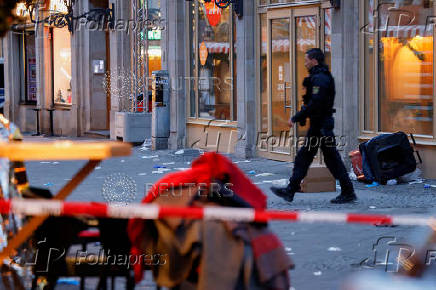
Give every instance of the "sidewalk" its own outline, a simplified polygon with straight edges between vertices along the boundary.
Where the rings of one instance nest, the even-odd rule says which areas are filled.
[[[427,180],[420,184],[379,185],[368,189],[364,183],[353,182],[359,199],[356,204],[334,205],[330,204],[329,200],[337,195],[340,191],[325,193],[297,193],[293,203],[288,203],[272,194],[268,188],[273,184],[282,184],[288,180],[293,164],[260,158],[245,160],[239,159],[232,155],[224,154],[243,170],[252,181],[261,188],[268,197],[268,208],[291,209],[348,210],[364,212],[382,211],[384,209],[398,213],[413,208],[414,212],[426,212],[433,207],[433,199],[436,193],[435,188],[424,188],[425,183],[436,184],[436,180]],[[104,201],[101,191],[106,178],[117,172],[136,181],[137,189],[135,201],[139,202],[145,195],[146,186],[154,183],[168,173],[190,168],[192,161],[203,152],[195,149],[187,149],[175,151],[169,150],[151,151],[150,146],[135,146],[132,151],[132,155],[128,157],[111,159],[104,161],[78,189],[70,196],[68,200],[93,201]],[[33,186],[46,187],[53,191],[59,189],[83,163],[79,161],[65,162],[52,160],[54,162],[28,162],[28,171],[30,182]],[[26,137],[25,140],[46,141],[60,138]],[[77,138],[77,140],[93,140],[88,138]]]
[[[342,282],[349,275],[366,269],[358,263],[374,254],[373,244],[381,237],[388,237],[403,240],[413,236],[424,228],[400,226],[394,227],[381,227],[362,225],[306,224],[275,221],[270,223],[273,231],[278,234],[288,253],[296,264],[296,269],[290,272],[292,285],[296,290],[311,289],[339,289]],[[355,204],[335,205],[328,202],[340,192],[314,193],[297,193],[293,202],[289,203],[273,195],[269,189],[272,183],[286,181],[291,173],[292,163],[279,162],[262,158],[255,158],[247,160],[239,159],[232,155],[226,155],[243,170],[252,181],[260,187],[267,196],[269,209],[312,211],[352,212],[382,214],[433,214],[436,195],[435,187],[424,188],[424,183],[436,184],[436,180],[427,180],[420,184],[403,184],[368,188],[362,183],[354,182],[358,200]],[[137,146],[129,157],[105,160],[75,191],[67,200],[74,201],[92,201],[105,202],[102,191],[103,186],[111,177],[124,176],[126,182],[135,181],[137,190],[134,202],[139,202],[145,196],[147,184],[153,184],[167,173],[185,169],[191,167],[191,162],[202,153],[195,149],[151,151],[149,147]],[[84,165],[84,161],[65,162],[61,161],[49,162],[26,162],[31,186],[45,187],[55,192],[70,179],[72,174]],[[153,289],[153,283],[149,273],[148,278],[143,280],[135,289]],[[93,289],[96,280],[89,279],[86,289]],[[116,289],[122,289],[124,279],[117,279]],[[76,289],[78,288],[63,286],[56,289]],[[37,139],[45,142],[46,137]]]

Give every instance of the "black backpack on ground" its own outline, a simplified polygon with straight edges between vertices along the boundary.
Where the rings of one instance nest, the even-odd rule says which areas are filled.
[[[407,135],[403,132],[396,132],[398,133],[387,134],[383,134],[373,138],[370,140],[359,145],[359,149],[362,155],[364,173],[365,177],[386,185],[387,180],[394,179],[411,172],[415,171],[417,163],[414,156],[414,152],[417,153],[420,163],[423,163],[418,152],[413,149],[409,142]],[[411,135],[414,145],[415,141],[412,134]]]

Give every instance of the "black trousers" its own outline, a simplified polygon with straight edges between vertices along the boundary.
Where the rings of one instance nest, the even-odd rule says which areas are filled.
[[[341,187],[341,194],[345,195],[354,193],[353,186],[343,162],[336,148],[336,139],[333,132],[334,124],[334,119],[331,117],[325,119],[322,124],[316,124],[315,122],[311,122],[311,126],[309,129],[303,145],[299,150],[295,158],[293,173],[290,179],[290,186],[292,190],[297,191],[300,189],[300,184],[306,175],[311,164],[318,151],[318,147],[322,149],[325,164],[336,180],[339,180]]]

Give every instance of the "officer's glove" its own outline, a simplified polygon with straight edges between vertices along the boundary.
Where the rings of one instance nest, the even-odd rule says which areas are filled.
[[[300,126],[304,127],[306,124],[306,118],[304,119],[299,122]],[[304,105],[301,106],[301,111],[305,110],[306,108],[306,106]]]
[[[304,105],[307,105],[309,102],[309,96],[306,94],[302,96],[303,101]]]

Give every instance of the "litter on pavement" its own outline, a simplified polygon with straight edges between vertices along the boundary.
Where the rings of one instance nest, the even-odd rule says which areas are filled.
[[[151,156],[143,156],[140,158],[145,159],[151,159],[159,157],[158,155],[153,155]]]
[[[241,161],[237,161],[233,162],[234,164],[245,163],[249,163],[252,161],[248,160],[245,160]]]
[[[152,171],[153,174],[161,174],[166,172],[171,170],[170,169],[164,168],[158,168],[158,170],[156,171]]]
[[[396,179],[392,179],[387,181],[387,185],[397,185],[397,183],[398,183]]]
[[[368,188],[375,187],[379,185],[379,183],[375,181],[370,184],[365,186]]]
[[[263,173],[255,175],[257,177],[265,177],[275,175],[272,173]]]

